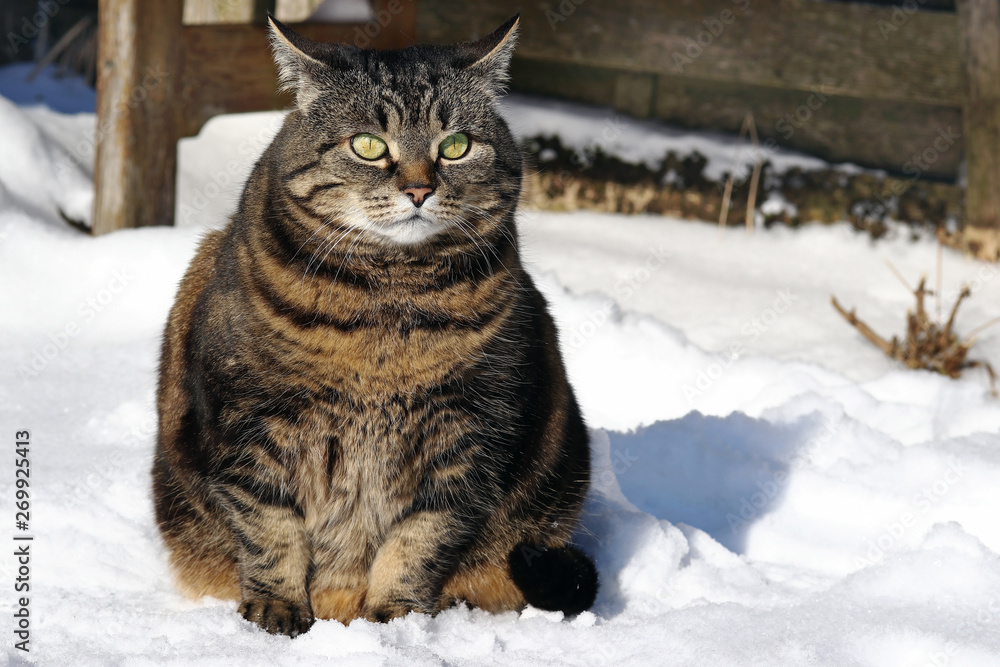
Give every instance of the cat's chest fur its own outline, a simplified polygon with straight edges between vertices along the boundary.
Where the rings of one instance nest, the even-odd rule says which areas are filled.
[[[398,394],[371,394],[361,399],[339,393],[334,399],[315,403],[299,413],[295,423],[283,422],[272,426],[271,437],[277,441],[294,444],[287,454],[287,465],[293,473],[295,495],[304,515],[304,525],[315,545],[322,545],[322,550],[340,554],[344,564],[359,565],[370,559],[392,525],[412,504],[420,486],[431,471],[434,459],[452,447],[464,433],[473,433],[479,427],[474,416],[445,408],[428,396],[415,397]]]
[[[249,363],[262,338],[268,340],[277,353],[268,372],[277,375],[299,374],[302,383],[322,383],[360,401],[363,397],[413,395],[443,384],[487,359],[496,335],[512,316],[519,288],[514,274],[489,267],[478,269],[474,278],[454,279],[443,261],[398,266],[374,265],[362,262],[337,266],[334,279],[304,279],[300,273],[266,253],[249,253],[238,277],[243,296],[235,305],[231,327],[252,333],[241,349]],[[508,268],[520,268],[512,247],[509,254],[496,259]]]

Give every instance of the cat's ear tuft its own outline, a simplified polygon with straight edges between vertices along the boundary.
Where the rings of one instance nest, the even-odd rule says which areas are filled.
[[[477,41],[459,46],[457,63],[460,68],[483,77],[489,82],[495,95],[502,94],[509,77],[509,67],[516,44],[519,26],[519,14],[515,14],[492,33]]]
[[[319,52],[320,45],[295,32],[269,14],[269,34],[273,56],[278,68],[279,82],[281,90],[295,92],[299,109],[305,110],[319,94],[318,82],[322,77],[323,64],[312,55]]]

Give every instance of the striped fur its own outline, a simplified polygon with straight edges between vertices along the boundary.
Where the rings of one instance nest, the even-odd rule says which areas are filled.
[[[516,18],[477,44],[379,53],[310,42],[273,22],[273,42],[284,79],[299,91],[298,105],[255,167],[230,225],[206,237],[181,285],[164,337],[158,398],[160,425],[153,477],[157,518],[180,589],[188,595],[239,599],[241,614],[270,632],[296,635],[307,630],[315,618],[387,620],[414,611],[433,613],[461,600],[495,612],[523,607],[526,593],[511,576],[510,558],[520,544],[559,550],[571,537],[589,482],[587,433],[561,361],[553,319],[520,262],[514,217],[521,181],[521,156],[495,107],[516,33]],[[351,152],[348,138],[363,131],[385,136],[391,155],[379,164],[366,163]],[[473,139],[468,157],[446,163],[434,154],[441,136],[458,130]],[[409,183],[429,183],[435,191],[419,209],[400,191]]]

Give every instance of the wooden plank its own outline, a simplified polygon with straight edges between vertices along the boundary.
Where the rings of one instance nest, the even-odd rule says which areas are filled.
[[[252,25],[200,25],[184,26],[182,37],[184,56],[184,68],[182,136],[194,136],[208,119],[217,114],[287,108],[292,102],[291,96],[277,94],[277,78],[265,27]],[[384,49],[402,48],[414,43],[416,17],[414,3],[400,0],[377,4],[376,11],[384,11],[382,21],[374,20],[366,24],[297,24],[289,27],[316,41],[360,42],[363,46]]]
[[[822,86],[832,94],[870,99],[907,101],[956,106],[962,102],[962,73],[958,45],[958,26],[955,14],[917,11],[902,21],[891,7],[796,0],[680,0],[665,2],[654,0],[588,0],[582,3],[550,0],[524,9],[518,52],[519,57],[632,71],[680,75],[700,79],[801,90]],[[490,3],[466,3],[461,0],[422,0],[419,7],[418,30],[420,42],[445,43],[470,40],[486,33],[522,7],[516,0],[496,0]]]
[[[516,57],[512,60],[510,72],[512,90],[520,92],[532,93],[605,106],[613,104],[617,79],[619,72],[611,69],[572,64],[567,64]]]
[[[648,117],[652,113],[657,83],[657,76],[649,74],[630,72],[621,72],[615,78],[613,105],[615,108],[635,117],[642,118]]]
[[[309,19],[315,10],[324,0],[276,0],[275,16],[281,21],[288,24],[304,22]]]
[[[551,96],[598,105],[611,106],[620,111],[641,117],[649,115],[682,127],[737,133],[748,112],[753,112],[762,141],[772,137],[779,145],[811,154],[833,162],[852,162],[861,166],[882,169],[905,178],[913,175],[912,160],[933,145],[943,130],[952,142],[921,170],[920,177],[951,181],[955,179],[964,154],[963,142],[953,137],[964,135],[960,108],[847,97],[802,91],[704,80],[683,76],[659,75],[651,114],[620,98],[622,71],[534,60],[515,59],[512,68],[512,91]]]
[[[99,13],[97,150],[95,164],[95,200],[92,232],[101,234],[128,227],[171,224],[174,208],[176,157],[180,87],[183,64],[180,35],[183,0],[159,0],[153,3],[136,0],[99,0]]]
[[[244,24],[254,20],[256,11],[255,0],[184,0],[183,23],[187,25],[217,24],[221,23]]]
[[[957,8],[962,29],[962,54],[965,65],[966,95],[963,109],[966,120],[967,184],[965,208],[965,238],[976,254],[988,259],[1000,259],[1000,4],[995,0],[959,0]]]
[[[834,95],[823,89],[802,91],[662,75],[657,93],[654,116],[677,125],[737,133],[747,113],[753,113],[761,140],[773,140],[777,145],[811,154],[833,163],[850,162],[860,166],[881,169],[904,178],[955,180],[964,154],[962,114],[960,108]],[[934,153],[924,155],[929,148]]]

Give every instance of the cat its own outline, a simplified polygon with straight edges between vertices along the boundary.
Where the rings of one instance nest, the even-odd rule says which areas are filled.
[[[592,559],[569,544],[589,485],[588,434],[563,364],[548,306],[521,264],[514,218],[522,179],[522,155],[498,110],[518,29],[517,15],[478,42],[445,47],[418,46],[384,52],[310,41],[271,18],[270,39],[282,84],[295,92],[295,106],[253,170],[229,226],[205,236],[181,284],[164,333],[158,391],[159,432],[152,474],[156,516],[178,586],[187,595],[239,600],[239,614],[269,632],[293,637],[307,631],[316,619],[387,621],[413,611],[432,614],[459,602],[498,612],[532,606],[573,615],[592,607],[599,583]]]

